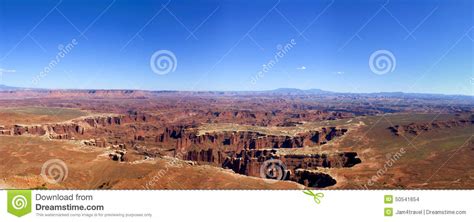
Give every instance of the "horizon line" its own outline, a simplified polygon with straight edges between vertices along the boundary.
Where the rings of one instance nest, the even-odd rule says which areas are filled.
[[[264,92],[278,92],[278,90],[291,90],[303,92],[308,91],[319,91],[320,93],[337,94],[384,94],[382,93],[390,94],[394,94],[398,93],[405,94],[433,95],[452,96],[461,96],[474,97],[474,95],[464,94],[448,94],[444,93],[422,92],[414,92],[392,91],[364,92],[343,92],[333,91],[316,88],[305,89],[295,88],[277,88],[273,89],[251,90],[189,90],[167,89],[143,89],[109,88],[84,89],[74,88],[38,88],[22,87],[12,86],[0,84],[0,91],[9,91],[32,90],[30,91],[39,90],[37,91],[45,90],[43,91],[52,90],[62,90],[66,91],[68,90],[89,91],[93,90],[102,91],[133,91],[156,92],[204,92],[235,93],[241,93]],[[12,89],[1,90],[1,87],[7,87]],[[292,93],[291,91],[286,93]]]

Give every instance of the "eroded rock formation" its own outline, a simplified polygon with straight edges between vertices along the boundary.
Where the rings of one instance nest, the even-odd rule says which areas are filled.
[[[398,125],[392,126],[388,128],[394,135],[399,136],[403,134],[407,134],[418,135],[424,131],[432,131],[430,130],[449,128],[470,126],[474,124],[474,114],[469,118],[462,118],[444,121],[438,121],[438,120],[427,123],[412,123],[405,125]]]
[[[311,131],[297,134],[296,136],[285,136],[267,135],[262,133],[249,131],[228,131],[212,133],[207,133],[199,136],[194,133],[183,134],[181,133],[174,134],[180,136],[178,140],[178,149],[187,149],[193,146],[204,147],[202,146],[213,147],[221,147],[226,146],[235,147],[239,149],[251,149],[274,148],[297,148],[321,145],[337,137],[344,135],[347,129],[338,129],[334,127],[323,128],[319,131]]]
[[[275,160],[281,161],[281,171],[284,171],[284,178],[278,178],[285,180],[290,180],[310,186],[315,187],[324,187],[333,185],[337,182],[328,174],[316,171],[320,168],[336,168],[351,167],[362,162],[357,156],[356,152],[347,152],[327,154],[287,155],[278,155],[276,149],[248,149],[238,152],[232,151],[226,152],[210,149],[206,150],[188,151],[185,156],[185,159],[190,161],[203,162],[230,169],[237,173],[250,176],[261,177],[266,173],[261,171],[267,170],[268,166],[264,165],[270,161]]]
[[[54,139],[80,140],[84,145],[110,148],[109,158],[115,161],[127,161],[127,149],[131,149],[136,153],[145,157],[168,156],[178,157],[178,154],[183,154],[179,158],[190,161],[231,169],[235,172],[249,176],[262,177],[262,165],[265,169],[266,161],[276,159],[283,162],[285,177],[280,179],[290,180],[310,186],[319,187],[325,187],[333,184],[333,180],[329,174],[317,172],[318,168],[333,168],[350,167],[361,162],[356,153],[343,153],[304,155],[277,155],[277,149],[312,147],[319,146],[345,134],[347,129],[328,127],[301,132],[294,135],[275,135],[254,131],[218,131],[201,134],[196,124],[165,124],[162,118],[154,115],[135,112],[130,112],[125,115],[101,115],[84,117],[61,123],[56,123],[37,125],[17,125],[0,127],[0,134],[4,134],[17,136],[26,135],[43,136]],[[225,116],[241,117],[247,119],[254,119],[254,114],[247,112],[240,112],[236,113],[216,113],[210,114],[218,117]],[[305,118],[307,114],[298,114],[293,118]],[[273,175],[264,177],[272,179]]]

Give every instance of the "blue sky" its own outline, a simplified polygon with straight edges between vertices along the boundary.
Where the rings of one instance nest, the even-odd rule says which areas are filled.
[[[265,90],[285,87],[306,89],[313,88],[342,92],[369,92],[392,91],[455,94],[472,94],[473,78],[473,2],[468,0],[453,1],[445,0],[362,1],[337,0],[249,1],[245,0],[225,1],[151,1],[99,0],[95,1],[63,0],[0,0],[0,84],[28,87],[53,88],[177,90]],[[160,50],[167,50],[173,53],[175,69],[161,75],[154,72],[150,63],[151,55]],[[393,56],[383,74],[376,74],[369,66],[371,55],[380,50],[388,51]],[[60,47],[69,45],[74,39],[77,44],[57,61]],[[281,56],[279,49],[293,41],[294,45]],[[54,66],[49,65],[52,60],[57,60]]]

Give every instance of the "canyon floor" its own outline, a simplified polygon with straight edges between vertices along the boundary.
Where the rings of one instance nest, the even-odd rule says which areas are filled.
[[[474,189],[474,122],[472,97],[408,95],[310,94],[267,92],[244,93],[220,92],[182,92],[115,90],[15,90],[0,92],[0,188],[52,189],[308,189]]]

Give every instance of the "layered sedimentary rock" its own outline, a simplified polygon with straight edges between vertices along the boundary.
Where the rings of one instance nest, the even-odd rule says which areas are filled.
[[[26,135],[44,136],[53,139],[79,140],[86,145],[100,147],[108,147],[114,151],[109,154],[110,159],[117,161],[127,161],[127,150],[133,149],[134,153],[147,157],[151,157],[167,155],[183,159],[230,169],[237,173],[250,176],[261,177],[272,179],[276,177],[275,170],[284,173],[284,178],[276,178],[294,181],[310,186],[323,187],[332,184],[332,179],[330,175],[320,172],[307,172],[302,170],[316,170],[320,168],[330,168],[351,167],[361,161],[355,153],[344,153],[304,155],[276,155],[276,149],[312,147],[321,145],[345,134],[347,129],[328,127],[301,132],[294,135],[275,135],[254,131],[218,131],[201,134],[196,124],[163,124],[163,119],[153,115],[135,112],[130,112],[125,115],[101,115],[84,117],[61,123],[56,123],[37,125],[17,125],[0,127],[0,133],[17,136]],[[213,113],[219,118],[230,115],[234,117],[255,118],[251,112],[238,112],[236,113]],[[267,160],[280,160],[283,169],[267,169]],[[307,118],[306,114],[295,114],[294,118]]]
[[[126,157],[125,156],[127,152],[125,149],[122,149],[118,150],[114,150],[113,152],[109,153],[109,157],[111,160],[121,162],[126,161]]]
[[[38,125],[16,125],[9,127],[4,127],[0,129],[1,134],[14,135],[26,135],[47,136],[53,139],[60,139],[101,140],[106,141],[109,145],[113,145],[121,143],[130,145],[131,146],[142,143],[154,144],[164,147],[175,148],[179,150],[188,150],[192,148],[219,148],[224,147],[227,149],[237,151],[244,149],[281,148],[297,148],[321,145],[335,138],[343,135],[347,130],[333,127],[325,128],[303,132],[293,136],[269,135],[258,132],[248,131],[226,131],[207,133],[202,135],[195,129],[196,125],[171,125],[161,126],[161,118],[152,115],[139,113],[133,113],[126,115],[94,116],[86,117],[63,123],[59,123]],[[87,142],[87,145],[94,145],[99,143],[91,142]],[[101,142],[100,146],[104,146]]]
[[[13,135],[20,135],[27,134],[34,135],[38,135],[40,136],[45,134],[46,132],[46,131],[43,126],[39,125],[28,126],[18,125],[14,125],[12,129],[12,130],[9,131],[13,133]]]
[[[469,118],[463,118],[444,121],[434,121],[427,123],[412,123],[405,125],[398,125],[392,126],[388,128],[393,134],[399,136],[406,133],[414,135],[419,135],[420,133],[421,132],[426,131],[430,131],[436,129],[440,129],[458,127],[462,127],[469,126],[474,124],[474,115],[473,115]]]
[[[11,129],[7,130],[3,130],[11,133],[9,135],[19,136],[17,135],[30,135],[41,136],[48,135],[52,139],[70,139],[74,135],[80,134],[84,134],[84,128],[77,124],[73,123],[68,123],[66,124],[56,124],[34,125],[14,125]]]
[[[125,124],[144,123],[148,122],[159,121],[158,117],[145,114],[136,114],[122,115],[115,115],[105,116],[101,115],[97,116],[92,116],[76,119],[68,122],[37,125],[24,125],[2,126],[0,129],[0,133],[8,135],[22,135],[26,134],[39,136],[50,135],[53,139],[55,135],[65,135],[56,139],[69,139],[77,136],[84,135],[86,131],[90,134],[98,132],[93,129],[103,129],[102,132],[107,133],[107,127],[121,126]]]
[[[295,136],[285,136],[267,135],[262,133],[249,131],[228,131],[213,133],[207,133],[203,135],[187,134],[178,139],[178,149],[187,149],[193,146],[222,147],[227,146],[234,147],[240,150],[245,149],[279,148],[297,148],[321,145],[339,136],[343,136],[347,129],[338,129],[334,127],[323,128],[319,131],[311,131],[300,133]]]
[[[0,126],[0,135],[11,135],[12,133],[12,129],[7,127],[7,128],[4,126]]]
[[[127,115],[122,115],[100,116],[95,116],[83,118],[83,121],[87,123],[92,127],[105,127],[110,126],[127,124],[129,123],[152,122],[152,123],[161,121],[159,117],[148,114],[135,112],[131,112]]]
[[[318,110],[304,110],[301,106],[299,111],[297,107],[293,107],[291,112],[284,112],[280,110],[266,111],[245,110],[225,111],[209,111],[199,114],[207,118],[207,123],[221,123],[230,122],[247,125],[269,126],[273,125],[278,126],[286,126],[299,123],[299,121],[313,121],[330,120],[354,117],[351,113],[345,112],[329,112]]]
[[[324,187],[333,185],[337,182],[329,175],[321,172],[317,172],[317,168],[336,168],[351,167],[361,162],[356,152],[347,152],[327,154],[287,155],[278,155],[276,149],[249,149],[238,152],[231,151],[226,152],[210,149],[188,151],[185,156],[185,159],[190,161],[203,162],[230,169],[237,173],[250,176],[261,177],[265,175],[268,168],[267,164],[277,164],[281,165],[280,173],[284,174],[283,178],[277,178],[284,180],[292,180],[309,186],[318,187]]]

